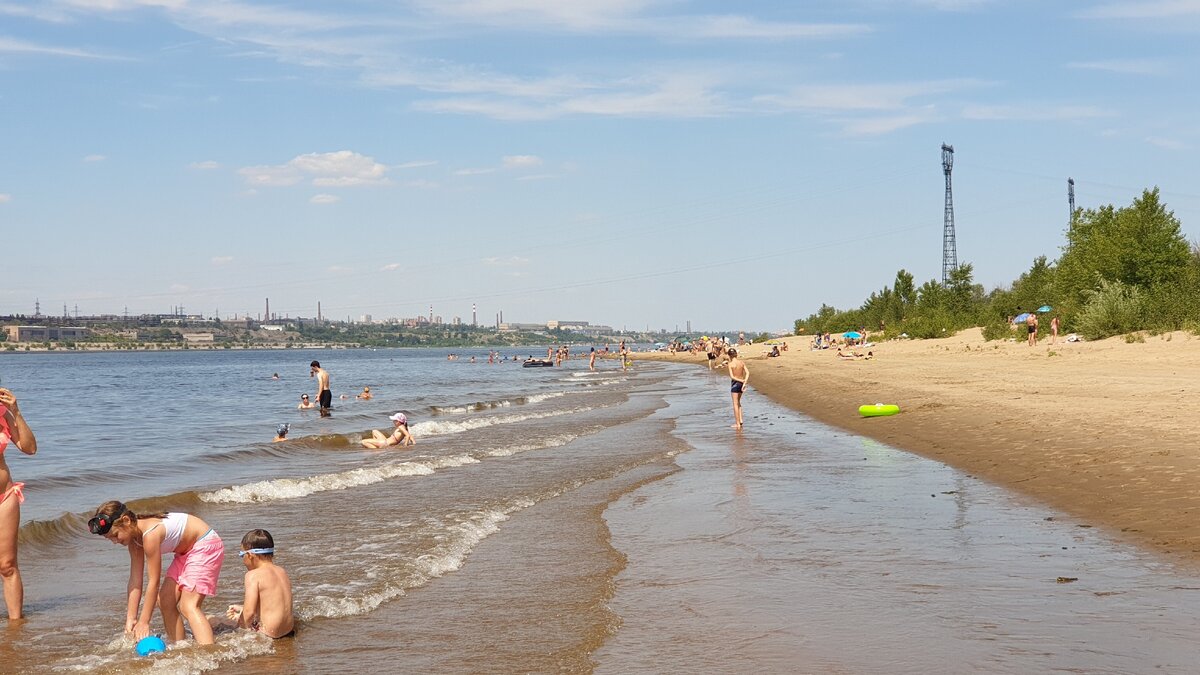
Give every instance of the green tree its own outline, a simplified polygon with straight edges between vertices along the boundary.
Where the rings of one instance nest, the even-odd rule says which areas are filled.
[[[1067,241],[1057,265],[1058,284],[1063,289],[1065,301],[1075,308],[1083,307],[1087,299],[1087,292],[1098,289],[1101,281],[1116,281],[1124,285],[1144,288],[1176,282],[1188,267],[1192,256],[1188,243],[1182,234],[1180,221],[1160,201],[1158,188],[1146,191],[1129,206],[1119,209],[1109,205],[1093,210],[1082,210],[1074,217],[1066,235]]]

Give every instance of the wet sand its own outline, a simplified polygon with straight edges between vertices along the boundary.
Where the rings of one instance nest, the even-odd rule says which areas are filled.
[[[746,406],[751,415],[759,392],[814,418],[945,463],[999,485],[1020,491],[1080,519],[1193,567],[1200,565],[1200,450],[1195,429],[1196,374],[1200,371],[1200,338],[1181,332],[1145,337],[1142,343],[1127,343],[1123,337],[1094,342],[1027,345],[1017,342],[984,342],[977,328],[946,339],[893,341],[875,344],[873,360],[841,360],[833,350],[809,351],[809,337],[788,337],[789,351],[778,358],[764,359],[761,344],[742,349],[752,372]],[[895,417],[864,419],[856,414],[859,404],[897,403],[903,412]],[[706,363],[704,357],[639,353],[638,357]]]
[[[740,435],[713,422],[726,411],[717,390],[725,377],[713,375],[703,404],[671,404],[679,416],[676,433],[695,449],[675,458],[681,470],[622,497],[605,512],[614,547],[627,556],[608,607],[622,619],[621,629],[594,654],[598,673],[657,672],[787,673],[1187,673],[1196,671],[1196,581],[1158,558],[1021,495],[937,462],[822,424],[759,396]]]

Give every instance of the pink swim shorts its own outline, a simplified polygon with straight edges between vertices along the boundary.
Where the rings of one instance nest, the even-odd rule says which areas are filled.
[[[176,553],[172,562],[166,573],[166,577],[175,581],[181,588],[207,596],[215,595],[218,579],[225,555],[223,542],[215,531],[211,531],[193,545],[189,551],[182,553]]]

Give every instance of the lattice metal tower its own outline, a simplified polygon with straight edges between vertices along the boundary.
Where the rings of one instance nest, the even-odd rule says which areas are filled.
[[[1069,225],[1074,223],[1075,203],[1074,179],[1069,177],[1068,180],[1068,196],[1070,212],[1069,217]]]
[[[942,144],[941,149],[942,162],[945,179],[945,198],[943,248],[942,279],[943,284],[948,283],[951,273],[958,268],[957,260],[955,230],[951,177],[953,164],[953,156],[954,150],[952,146]]]

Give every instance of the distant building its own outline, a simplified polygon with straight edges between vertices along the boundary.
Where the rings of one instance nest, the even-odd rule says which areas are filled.
[[[501,332],[541,332],[546,330],[545,324],[525,323],[507,322],[500,324],[498,330]]]
[[[210,344],[214,342],[214,334],[210,332],[206,333],[183,333],[182,337],[186,344],[201,344],[206,343]]]
[[[5,327],[9,342],[52,342],[74,340],[83,340],[91,337],[91,329],[79,327],[18,326],[14,325]]]

